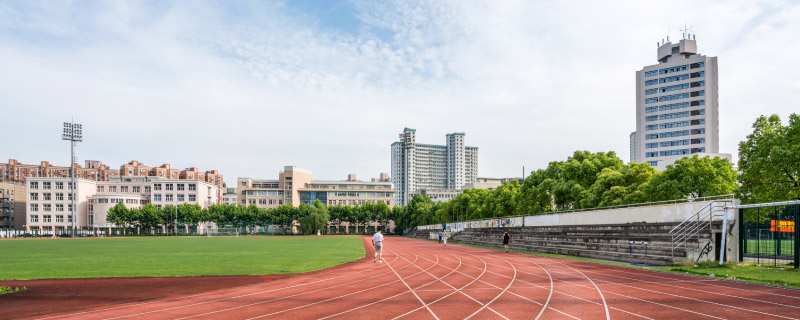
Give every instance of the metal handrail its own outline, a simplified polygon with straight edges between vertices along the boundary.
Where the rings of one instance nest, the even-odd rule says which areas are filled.
[[[711,233],[711,226],[713,219],[716,215],[714,213],[724,209],[726,207],[726,203],[731,202],[731,200],[714,200],[699,210],[694,214],[676,226],[671,229],[669,233],[672,234],[672,253],[674,258],[674,252],[676,248],[686,247],[686,242],[693,237],[697,238],[699,245],[699,233],[707,227]]]

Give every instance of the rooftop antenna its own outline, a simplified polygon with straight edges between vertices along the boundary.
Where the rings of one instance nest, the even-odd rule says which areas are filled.
[[[685,21],[684,27],[680,30],[686,35],[688,35],[688,39],[691,39],[692,35],[691,36],[692,31],[692,27],[687,25]]]

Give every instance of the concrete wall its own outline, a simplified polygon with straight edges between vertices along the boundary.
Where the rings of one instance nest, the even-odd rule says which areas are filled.
[[[681,203],[656,206],[624,208],[601,210],[567,213],[529,216],[525,217],[524,226],[548,226],[571,225],[616,224],[621,224],[637,222],[658,223],[677,222],[681,222],[688,218],[712,201],[699,201],[697,202]],[[734,218],[732,215],[728,218]]]

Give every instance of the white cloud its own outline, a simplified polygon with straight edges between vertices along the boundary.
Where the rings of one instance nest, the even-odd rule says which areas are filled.
[[[667,7],[645,2],[533,2],[527,1],[471,2],[464,1],[379,3],[364,1],[351,3],[360,28],[354,32],[321,27],[312,17],[300,15],[283,3],[238,2],[226,7],[195,1],[170,3],[102,2],[92,6],[63,3],[0,5],[0,109],[14,119],[4,124],[10,138],[0,140],[1,156],[28,162],[47,160],[61,164],[68,146],[57,138],[60,122],[72,116],[86,125],[86,141],[79,146],[80,159],[98,159],[115,166],[134,158],[152,166],[167,162],[177,167],[219,168],[230,182],[237,176],[272,177],[285,165],[300,165],[313,170],[318,178],[338,179],[353,171],[364,179],[389,170],[389,146],[403,127],[415,127],[422,143],[443,143],[446,132],[465,131],[468,145],[479,146],[481,176],[518,176],[523,165],[529,170],[546,166],[549,161],[565,159],[573,150],[616,151],[625,160],[628,156],[628,133],[634,129],[634,72],[656,61],[654,42],[669,34],[676,39],[685,20],[694,27],[702,53],[720,57],[721,152],[735,153],[738,141],[744,139],[758,114],[796,112],[793,96],[800,88],[796,79],[800,8],[794,3],[748,1],[713,3],[679,1]]]

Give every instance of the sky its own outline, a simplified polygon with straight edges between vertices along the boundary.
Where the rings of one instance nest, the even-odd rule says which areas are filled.
[[[675,42],[686,25],[695,33],[700,54],[719,57],[720,152],[735,155],[759,114],[778,114],[786,121],[790,113],[800,111],[800,2],[796,1],[635,1],[241,1],[0,1],[0,112],[3,116],[0,161],[12,159],[35,164],[44,159],[58,166],[69,163],[69,143],[60,139],[62,122],[73,120],[84,125],[84,140],[76,148],[78,160],[99,160],[115,168],[134,159],[153,167],[167,162],[176,168],[218,169],[229,183],[238,177],[275,178],[285,165],[296,165],[312,170],[315,179],[339,180],[354,172],[362,181],[390,171],[390,146],[405,127],[416,129],[418,143],[444,144],[447,132],[466,132],[466,145],[479,147],[479,177],[516,177],[571,155],[575,150],[614,151],[627,162],[629,158],[629,133],[635,129],[635,71],[656,63],[656,44],[668,36]]]

